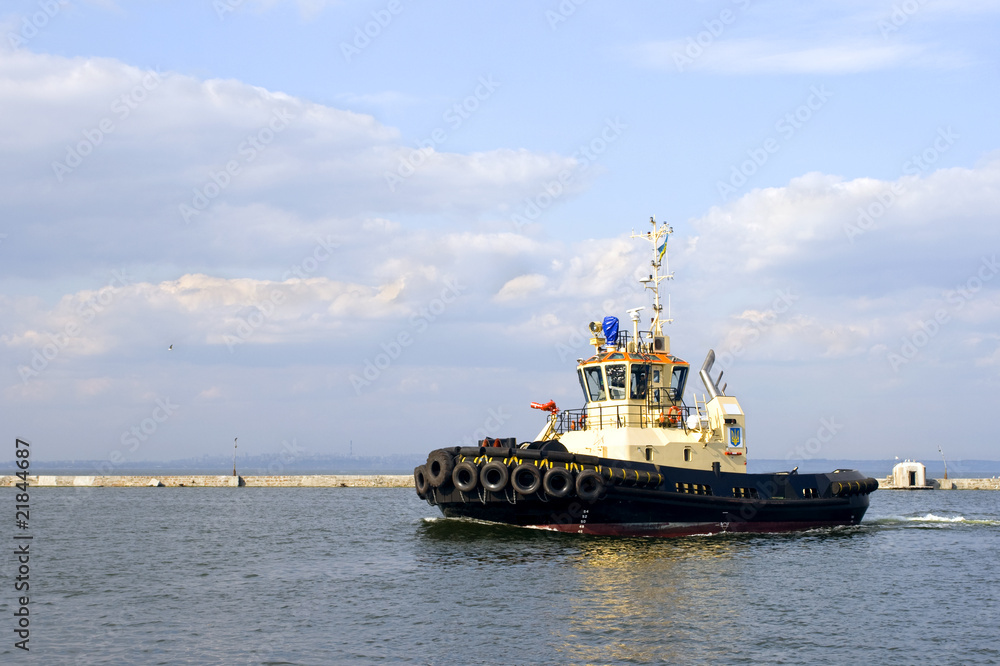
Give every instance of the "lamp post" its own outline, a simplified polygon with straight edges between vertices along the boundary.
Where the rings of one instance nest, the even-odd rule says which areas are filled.
[[[940,446],[937,448],[939,449],[939,453],[941,454],[944,465],[944,479],[947,480],[948,478],[947,465],[946,460]]]
[[[233,470],[233,477],[237,476],[236,467],[236,459],[237,439],[239,438],[234,438],[234,447]]]

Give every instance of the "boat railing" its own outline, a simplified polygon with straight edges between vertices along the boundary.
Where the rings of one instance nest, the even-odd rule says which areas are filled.
[[[672,408],[651,407],[646,405],[625,405],[596,406],[589,409],[572,409],[559,412],[554,430],[558,434],[580,430],[608,429],[628,427],[650,428],[654,427],[677,428],[685,427],[686,421],[691,412],[691,408],[682,404]]]
[[[633,341],[633,336],[630,332],[622,330],[618,332],[617,337],[614,344],[608,343],[611,346],[619,350],[629,350],[638,353],[650,353],[652,350],[650,342],[648,340],[649,336],[648,332],[642,331],[639,332],[639,337],[633,349],[631,344]],[[644,335],[647,337],[646,341],[642,340]]]
[[[617,338],[614,346],[618,348],[623,350],[628,348],[628,344],[631,340],[632,336],[629,332],[624,330],[620,330],[617,335]]]

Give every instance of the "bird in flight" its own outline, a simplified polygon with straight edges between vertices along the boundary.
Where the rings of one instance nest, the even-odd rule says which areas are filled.
[[[172,350],[173,348],[173,344],[172,344],[168,347],[168,351]]]

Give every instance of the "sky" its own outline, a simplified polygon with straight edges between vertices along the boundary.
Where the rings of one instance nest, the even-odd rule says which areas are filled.
[[[814,3],[744,0],[609,3],[596,0],[461,2],[278,0],[11,0],[0,11],[0,354],[3,437],[28,439],[36,460],[98,460],[109,470],[128,462],[232,453],[285,455],[412,455],[495,436],[532,440],[545,421],[529,402],[555,400],[561,409],[583,406],[575,359],[588,356],[587,323],[651,303],[637,280],[648,273],[649,244],[629,236],[648,229],[650,216],[672,225],[669,259],[672,351],[697,367],[713,348],[728,389],[746,409],[748,453],[756,458],[894,458],[1000,459],[992,415],[1000,402],[1000,166],[999,3],[992,0],[845,0]],[[692,375],[685,400],[705,391]]]

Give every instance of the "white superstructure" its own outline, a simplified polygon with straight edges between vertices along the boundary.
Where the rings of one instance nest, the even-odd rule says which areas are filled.
[[[558,439],[569,452],[615,459],[651,462],[658,465],[730,472],[746,472],[746,434],[744,413],[736,398],[725,395],[725,385],[718,387],[721,375],[713,380],[709,374],[714,361],[714,352],[710,351],[699,373],[708,394],[688,406],[683,400],[690,364],[671,354],[669,336],[663,333],[663,324],[670,323],[669,312],[663,317],[659,285],[674,276],[666,270],[668,238],[674,232],[668,224],[657,225],[651,217],[651,232],[632,235],[650,242],[654,251],[650,274],[640,281],[653,292],[653,314],[648,331],[639,331],[640,307],[629,310],[634,332],[617,331],[617,319],[611,318],[589,324],[595,354],[577,365],[578,377],[587,404],[584,409],[559,411],[552,402],[534,407],[550,412],[550,420],[535,439],[543,441]]]

